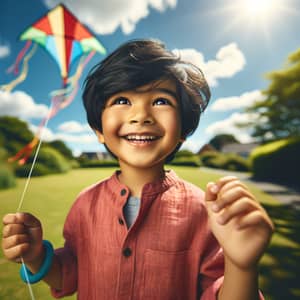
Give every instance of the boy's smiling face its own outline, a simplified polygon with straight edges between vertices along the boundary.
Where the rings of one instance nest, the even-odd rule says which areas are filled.
[[[181,140],[181,123],[176,84],[171,80],[161,80],[146,85],[133,90],[121,92],[114,95],[108,99],[102,114],[102,124],[103,132],[97,132],[98,137],[100,142],[105,144],[114,155],[118,157],[121,168],[127,165],[136,168],[148,168],[160,166],[163,167],[165,159],[175,148]]]

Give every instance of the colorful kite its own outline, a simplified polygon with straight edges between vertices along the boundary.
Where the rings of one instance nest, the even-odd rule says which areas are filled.
[[[47,123],[49,119],[56,115],[58,111],[64,108],[71,103],[75,96],[78,89],[78,82],[83,70],[85,66],[96,52],[105,55],[106,50],[87,28],[82,25],[78,20],[64,5],[60,4],[50,11],[21,34],[20,40],[28,41],[17,57],[15,63],[7,71],[20,75],[8,84],[0,86],[0,89],[9,92],[15,88],[19,83],[25,80],[28,73],[28,62],[36,50],[38,45],[44,48],[52,57],[56,62],[59,68],[62,81],[62,88],[51,93],[51,106],[49,114],[40,124],[39,128],[33,140],[9,160],[14,161],[18,160],[18,164],[24,164],[29,157],[39,141],[42,129]],[[78,57],[81,57],[74,75],[70,77],[69,72],[72,65]],[[19,66],[22,62],[22,70],[19,74]]]

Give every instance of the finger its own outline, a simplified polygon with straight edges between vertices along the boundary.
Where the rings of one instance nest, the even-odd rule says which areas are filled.
[[[218,191],[218,186],[213,182],[209,182],[206,187],[205,196],[205,201],[212,201],[216,200],[217,195]]]
[[[217,222],[222,225],[224,225],[231,221],[233,218],[240,217],[245,215],[251,211],[255,210],[258,208],[254,205],[253,204],[253,200],[250,199],[246,197],[244,197],[234,202],[232,205],[228,206],[219,214],[217,218]]]
[[[254,202],[255,202],[254,197],[251,193],[242,186],[241,187],[237,181],[234,186],[233,184],[232,189],[229,189],[225,192],[220,191],[217,198],[215,205],[217,208],[216,212],[221,210],[227,206],[233,204],[231,203],[235,202],[244,197],[246,197],[250,199]]]
[[[2,234],[3,232],[3,238],[6,238],[13,235],[25,233],[26,231],[25,226],[21,224],[9,224],[4,226],[3,229]]]
[[[41,225],[39,220],[31,214],[29,213],[16,213],[14,214],[8,214],[3,217],[3,223],[4,225],[11,224],[23,224],[30,227],[40,227]]]
[[[235,181],[234,179],[227,182],[221,187],[220,192],[222,193],[226,193],[227,191],[232,189],[233,188],[238,186],[244,189],[245,190],[249,191],[248,187],[238,179],[236,177]]]
[[[221,190],[224,185],[225,187],[225,184],[229,184],[228,183],[233,181],[237,181],[239,179],[235,176],[223,176],[225,177],[221,177],[216,183],[218,187],[219,191]]]
[[[7,238],[4,238],[2,241],[2,248],[6,250],[10,248],[12,248],[20,244],[28,243],[29,242],[29,238],[27,234],[17,234],[19,235],[14,235]]]
[[[2,223],[3,221],[3,225],[12,224],[22,223],[17,216],[17,214],[15,213],[9,213],[11,214],[6,214],[3,218]]]
[[[273,231],[274,228],[273,227],[272,222],[265,218],[263,213],[261,211],[257,210],[253,211],[240,218],[237,224],[237,229],[240,230],[244,229],[248,227],[257,226],[265,226],[269,227],[270,231]]]
[[[15,261],[19,261],[20,257],[23,257],[29,249],[29,244],[27,243],[23,243],[13,247],[12,247],[8,249],[3,250],[5,257],[10,260]]]

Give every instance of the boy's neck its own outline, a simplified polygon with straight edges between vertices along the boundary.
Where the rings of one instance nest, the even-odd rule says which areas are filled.
[[[132,167],[125,165],[120,164],[121,173],[118,176],[121,183],[125,184],[130,190],[132,196],[141,198],[142,190],[145,184],[153,182],[165,176],[163,165],[152,166],[151,168],[138,168]]]

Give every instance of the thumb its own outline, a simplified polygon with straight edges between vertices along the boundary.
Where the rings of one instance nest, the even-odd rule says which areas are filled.
[[[213,182],[209,182],[206,187],[205,197],[205,201],[215,201],[217,197],[218,189],[218,188],[217,184]]]
[[[41,244],[43,235],[43,232],[41,222],[36,217],[29,213],[16,213],[18,219],[23,223],[26,228],[27,232],[29,235],[33,243]]]
[[[20,222],[21,222],[26,226],[29,228],[32,228],[41,227],[41,223],[40,222],[36,217],[29,213],[24,213],[18,212],[16,215],[16,216]]]

